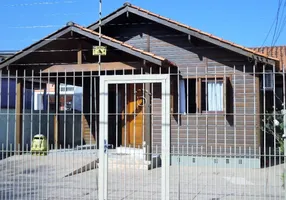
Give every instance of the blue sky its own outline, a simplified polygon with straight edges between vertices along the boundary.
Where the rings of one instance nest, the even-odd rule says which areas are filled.
[[[130,0],[129,2],[143,8],[194,27],[239,44],[250,47],[258,46],[262,45],[271,26],[276,17],[278,5],[278,0],[239,0],[235,1],[231,0],[179,0],[175,1],[171,0]],[[0,25],[0,50],[19,50],[29,45],[63,26],[69,21],[73,21],[82,25],[87,26],[98,19],[98,0],[1,0]],[[108,14],[124,4],[125,0],[103,0],[103,16]],[[277,41],[275,45],[286,45],[286,26]],[[275,24],[264,45],[271,46],[274,33]],[[286,6],[284,13],[282,13],[285,0],[284,0],[281,9],[280,19],[282,20],[282,14],[286,15]]]

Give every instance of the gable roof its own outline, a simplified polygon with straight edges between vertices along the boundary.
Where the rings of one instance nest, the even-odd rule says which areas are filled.
[[[269,55],[273,57],[278,58],[280,60],[280,64],[279,66],[280,70],[283,70],[283,65],[285,70],[286,70],[286,46],[274,46],[272,47],[259,47],[251,48],[254,50],[264,54]]]
[[[136,6],[129,3],[125,3],[122,7],[113,12],[102,19],[101,24],[103,25],[109,22],[119,16],[123,14],[129,12],[138,15],[142,17],[166,26],[193,36],[214,44],[243,55],[254,59],[264,63],[268,63],[273,65],[277,65],[279,63],[279,59],[268,55],[240,45],[234,43],[223,39],[208,33],[202,31],[189,26],[170,19],[154,13]],[[99,25],[99,21],[98,21],[86,27],[93,30],[97,29]]]
[[[0,69],[8,66],[19,59],[33,52],[38,49],[62,36],[71,31],[75,32],[91,39],[99,41],[99,33],[91,30],[79,25],[72,22],[69,22],[66,26],[51,34],[47,36],[39,41],[24,49],[9,57],[5,60],[0,63]],[[168,60],[162,57],[149,52],[144,51],[133,46],[115,39],[101,34],[101,39],[102,43],[107,45],[143,59],[158,65],[163,66],[168,65],[172,66],[176,66],[175,64]]]

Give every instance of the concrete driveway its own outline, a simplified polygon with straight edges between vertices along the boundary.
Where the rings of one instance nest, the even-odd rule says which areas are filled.
[[[0,161],[0,199],[79,199],[97,199],[98,191],[98,170],[95,166],[91,166],[92,170],[90,170],[70,176],[68,175],[78,169],[91,163],[95,165],[93,161],[97,160],[98,156],[97,150],[84,150],[80,151],[55,151],[48,154],[48,156],[16,155]],[[273,167],[262,169],[232,169],[208,167],[195,167],[171,166],[170,171],[170,199],[178,199],[182,200],[199,199],[284,199],[285,191],[282,187],[282,182],[281,177],[283,170],[283,165],[279,165]],[[160,199],[161,183],[161,168],[150,170],[139,169],[135,168],[129,163],[124,166],[111,162],[108,171],[108,175],[109,199],[137,199]]]

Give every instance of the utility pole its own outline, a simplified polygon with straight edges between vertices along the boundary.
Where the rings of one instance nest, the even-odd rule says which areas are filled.
[[[284,192],[284,196],[285,194],[284,199],[286,200],[286,166],[285,162],[286,154],[286,111],[284,108],[283,111],[283,126],[284,124],[283,129],[283,137],[282,135],[284,142],[284,163],[283,178]],[[285,88],[285,85],[284,86]]]
[[[101,22],[102,18],[102,0],[99,0],[99,47],[101,47],[101,30],[102,20]],[[98,60],[99,72],[99,77],[101,73],[101,55],[99,54]]]

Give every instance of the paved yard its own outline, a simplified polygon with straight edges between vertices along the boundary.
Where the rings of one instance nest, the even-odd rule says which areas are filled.
[[[0,161],[0,199],[88,199],[97,199],[98,191],[98,169],[91,170],[71,176],[66,175],[97,159],[97,151],[92,151],[64,152],[55,152],[51,153],[47,156],[38,156],[24,155],[14,156]],[[277,166],[265,169],[228,169],[204,167],[185,167],[171,166],[170,173],[170,199],[179,199],[183,200],[198,199],[284,199],[284,190],[282,187],[281,175],[283,171],[283,165]],[[113,162],[109,167],[109,199],[155,199],[160,200],[161,168],[150,170],[135,169],[131,166],[117,165]]]

